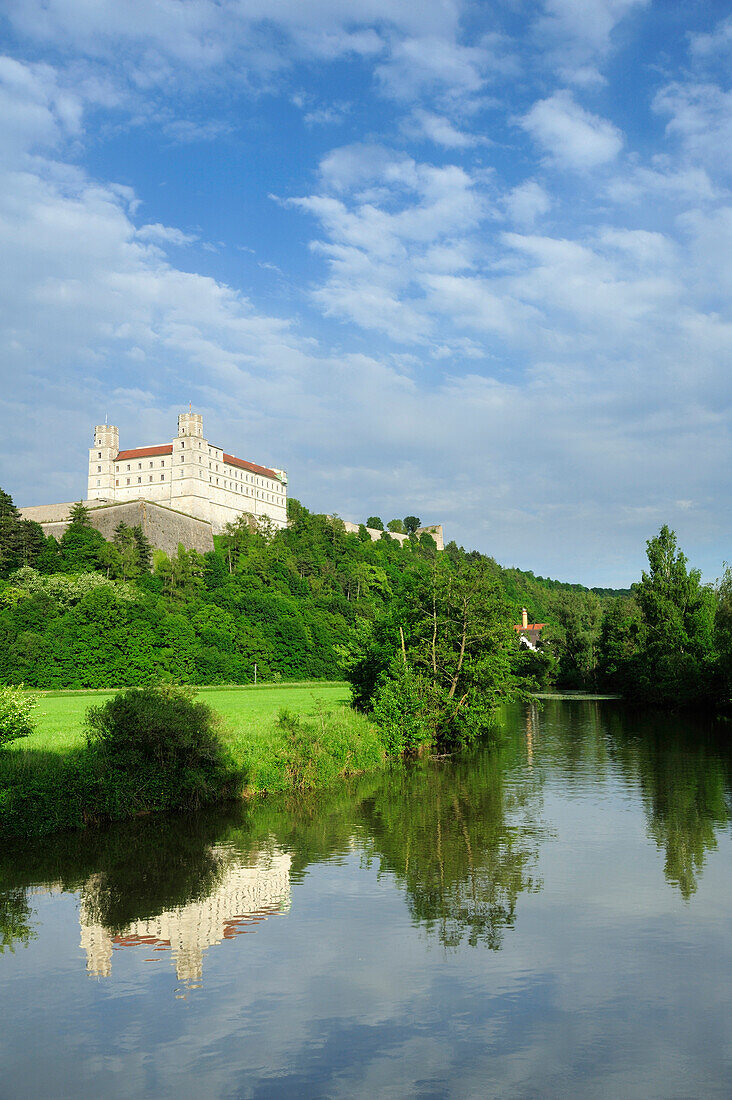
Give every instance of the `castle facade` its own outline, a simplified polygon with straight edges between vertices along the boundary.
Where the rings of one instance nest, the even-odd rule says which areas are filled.
[[[235,521],[244,512],[259,518],[268,517],[276,528],[285,528],[287,520],[287,476],[284,470],[265,467],[239,458],[210,443],[204,436],[202,415],[190,412],[178,415],[178,435],[171,443],[120,450],[118,427],[99,424],[95,429],[94,446],[90,448],[87,498],[88,504],[128,503],[139,499],[155,503],[210,523],[214,534],[221,533],[228,522]]]

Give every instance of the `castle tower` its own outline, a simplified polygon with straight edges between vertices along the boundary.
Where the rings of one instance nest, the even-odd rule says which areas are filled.
[[[119,450],[119,431],[117,426],[105,425],[96,425],[94,435],[94,445],[89,451],[89,465],[87,499],[114,500],[114,460]]]
[[[189,412],[178,415],[178,437],[194,436],[198,438],[203,438],[203,418],[202,414]]]
[[[208,442],[203,435],[203,415],[190,412],[178,414],[178,436],[172,443],[171,500],[175,500],[175,507],[180,507],[184,512],[198,498],[208,496]]]

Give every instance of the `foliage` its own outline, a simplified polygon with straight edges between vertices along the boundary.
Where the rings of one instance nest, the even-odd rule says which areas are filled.
[[[556,624],[550,624],[542,631],[541,640],[542,646],[549,648],[559,662],[557,682],[560,686],[575,689],[591,690],[597,686],[596,670],[603,611],[600,599],[593,591],[579,592],[564,592],[558,595],[555,604]]]
[[[9,494],[0,489],[0,577],[4,576],[21,566],[35,564],[45,544],[42,528],[35,522],[21,519],[20,513]]]
[[[364,529],[349,535],[340,520],[312,514],[293,498],[288,501],[289,528],[274,532],[244,515],[216,539],[216,550],[204,556],[181,547],[170,557],[156,550],[152,573],[142,531],[121,525],[110,543],[92,528],[86,506],[75,504],[72,521],[60,542],[46,538],[36,559],[25,563],[16,557],[0,579],[0,682],[22,682],[46,689],[144,685],[161,680],[198,684],[253,682],[255,663],[260,681],[336,678],[342,676],[344,655],[351,657],[409,580],[438,558],[433,540],[427,534],[400,544],[387,536],[374,544]],[[523,604],[552,622],[551,604],[566,588],[514,570],[502,570],[492,559],[469,553],[452,544],[445,555],[457,570],[478,560],[506,596],[506,620],[516,622]]]
[[[5,745],[15,740],[27,737],[33,732],[33,724],[32,715],[37,702],[21,687],[0,686],[0,748]]]
[[[388,752],[393,757],[416,754],[437,741],[437,731],[434,720],[439,712],[440,701],[433,683],[410,667],[400,656],[395,656],[385,676],[380,677],[372,698],[372,714]]]
[[[375,622],[371,638],[365,640],[347,669],[355,705],[369,711],[377,708],[382,720],[388,722],[390,744],[398,744],[398,717],[401,710],[405,724],[404,747],[414,751],[414,727],[420,719],[427,724],[424,740],[443,748],[466,743],[489,729],[496,704],[515,695],[517,687],[512,667],[518,645],[500,587],[484,562],[437,558],[406,574],[386,613]]]
[[[685,555],[679,550],[674,532],[664,525],[658,535],[647,542],[649,569],[633,588],[633,601],[617,609],[603,631],[602,649],[606,665],[629,696],[639,702],[660,705],[683,705],[710,700],[715,688],[717,657],[715,647],[715,594],[711,587],[702,584],[699,569],[688,569]]]
[[[365,525],[368,528],[375,530],[384,531],[384,524],[381,518],[377,516],[372,516],[367,518]]]
[[[196,699],[192,689],[167,685],[151,685],[122,692],[102,705],[90,708],[88,714],[88,745],[109,769],[134,775],[142,781],[164,782],[167,789],[177,791],[175,804],[181,807],[194,808],[219,796],[233,778],[233,773],[219,734],[219,723],[209,707]]]

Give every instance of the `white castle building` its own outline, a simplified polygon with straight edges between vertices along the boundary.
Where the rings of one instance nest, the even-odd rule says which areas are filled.
[[[127,503],[140,500],[156,503],[210,523],[214,534],[221,533],[227,523],[234,521],[245,512],[259,518],[267,516],[278,529],[287,525],[287,476],[284,470],[261,466],[234,456],[204,438],[202,414],[190,412],[178,415],[178,435],[171,443],[119,450],[119,428],[101,424],[95,428],[94,446],[89,450],[88,503]]]

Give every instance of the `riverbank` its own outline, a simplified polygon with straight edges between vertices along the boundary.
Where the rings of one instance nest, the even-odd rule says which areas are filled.
[[[197,696],[221,717],[221,734],[237,792],[246,796],[332,785],[340,779],[385,766],[387,755],[376,725],[350,708],[348,686],[339,682],[313,682],[306,684],[200,690]],[[142,813],[175,808],[175,792],[157,786],[147,791],[132,777],[102,773],[85,750],[84,722],[88,706],[101,704],[115,693],[50,693],[39,697],[35,734],[0,754],[0,836],[39,836],[109,820],[120,820]]]

